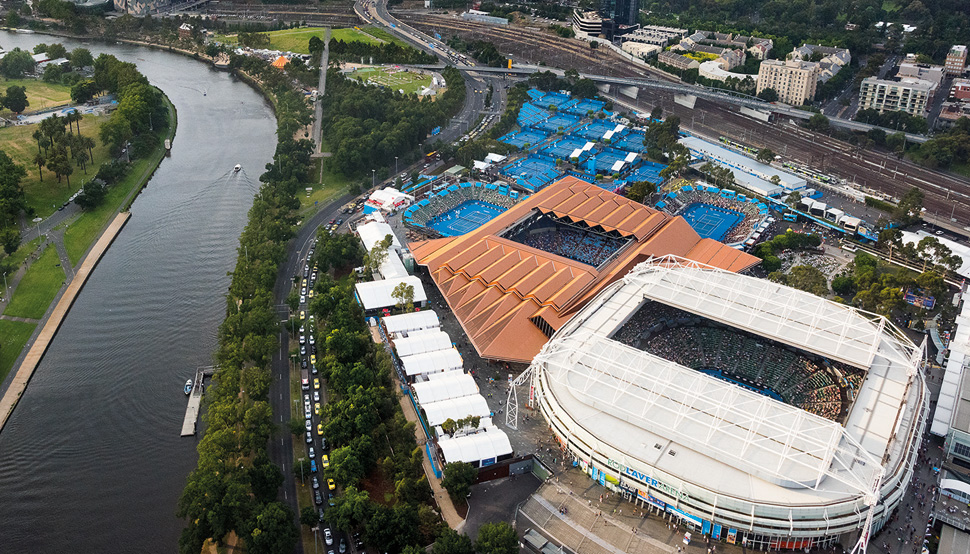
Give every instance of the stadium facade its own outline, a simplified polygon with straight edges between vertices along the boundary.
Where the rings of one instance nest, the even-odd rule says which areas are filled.
[[[531,364],[530,404],[537,406],[570,458],[592,478],[639,505],[663,511],[706,534],[757,549],[791,549],[855,544],[868,525],[873,532],[882,527],[900,502],[911,477],[928,413],[928,396],[921,368],[925,345],[916,345],[885,319],[781,285],[667,255],[644,262],[600,292],[553,336]],[[789,397],[824,399],[803,383],[840,383],[849,409],[830,419],[783,401],[766,389],[793,390]],[[714,362],[692,363],[702,335],[713,330],[739,345],[743,353],[725,352],[724,364],[734,367],[736,384],[710,375]],[[640,336],[663,337],[672,328],[688,338],[688,344],[671,350],[665,358],[642,347]],[[771,359],[785,359],[789,365],[769,372]],[[705,321],[703,330],[681,323]],[[626,326],[635,316],[639,325],[632,332]],[[825,374],[801,376],[795,368]],[[628,339],[625,344],[616,339],[620,331]]]

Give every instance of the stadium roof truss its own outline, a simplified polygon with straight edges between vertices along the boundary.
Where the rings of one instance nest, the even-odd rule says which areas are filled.
[[[766,480],[786,487],[818,489],[827,476],[836,479],[867,497],[881,470],[880,461],[873,457],[835,422],[720,380],[600,335],[585,333],[572,335],[548,343],[534,361],[543,365],[548,378],[567,388],[576,399],[594,408]]]
[[[923,356],[922,350],[882,316],[826,301],[810,293],[766,281],[759,281],[759,287],[750,287],[750,278],[675,256],[663,256],[640,264],[624,278],[625,282],[639,285],[644,297],[765,337],[866,370],[871,367],[876,354],[915,370]],[[895,341],[882,340],[888,333]],[[847,309],[858,317],[846,317]]]

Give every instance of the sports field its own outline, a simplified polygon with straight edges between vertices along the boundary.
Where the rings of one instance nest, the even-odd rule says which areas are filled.
[[[405,94],[417,93],[421,88],[430,86],[432,79],[429,74],[406,71],[393,66],[387,67],[360,67],[346,76],[352,79],[358,79],[375,84],[385,86],[395,91],[401,91]]]
[[[505,209],[477,200],[472,200],[465,202],[454,208],[435,217],[427,223],[427,226],[439,232],[442,236],[447,237],[462,235],[479,227],[502,213]]]
[[[745,217],[739,212],[702,203],[694,203],[683,209],[680,214],[702,238],[709,238],[719,241]]]
[[[316,36],[323,40],[325,33],[325,27],[306,27],[266,32],[270,37],[270,43],[263,48],[274,50],[287,51],[295,53],[309,54],[309,41],[311,37]],[[331,30],[331,39],[340,40],[345,42],[356,41],[377,44],[387,42],[383,37],[384,33],[369,27],[359,28],[340,28]],[[216,35],[216,40],[226,44],[236,44],[238,38],[234,35]]]

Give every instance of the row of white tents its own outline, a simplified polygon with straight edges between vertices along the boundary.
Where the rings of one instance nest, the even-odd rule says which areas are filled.
[[[461,461],[480,467],[490,465],[499,460],[511,457],[513,452],[508,436],[494,425],[491,419],[492,413],[473,376],[464,372],[462,359],[447,333],[441,330],[439,318],[433,310],[383,317],[382,322],[386,335],[393,345],[400,359],[406,376],[411,385],[415,401],[423,411],[428,425],[435,429],[438,439],[437,444],[446,463]],[[447,420],[457,421],[470,416],[481,418],[478,427],[459,429],[449,436],[441,427]]]

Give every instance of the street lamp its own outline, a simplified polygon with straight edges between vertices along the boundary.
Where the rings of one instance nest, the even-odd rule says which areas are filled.
[[[399,173],[398,172],[398,156],[395,156],[395,174]]]
[[[4,272],[3,275],[5,291],[5,298],[10,299],[8,298],[9,290],[7,285],[6,276],[7,272]]]
[[[372,188],[376,187],[376,170],[372,169]]]

